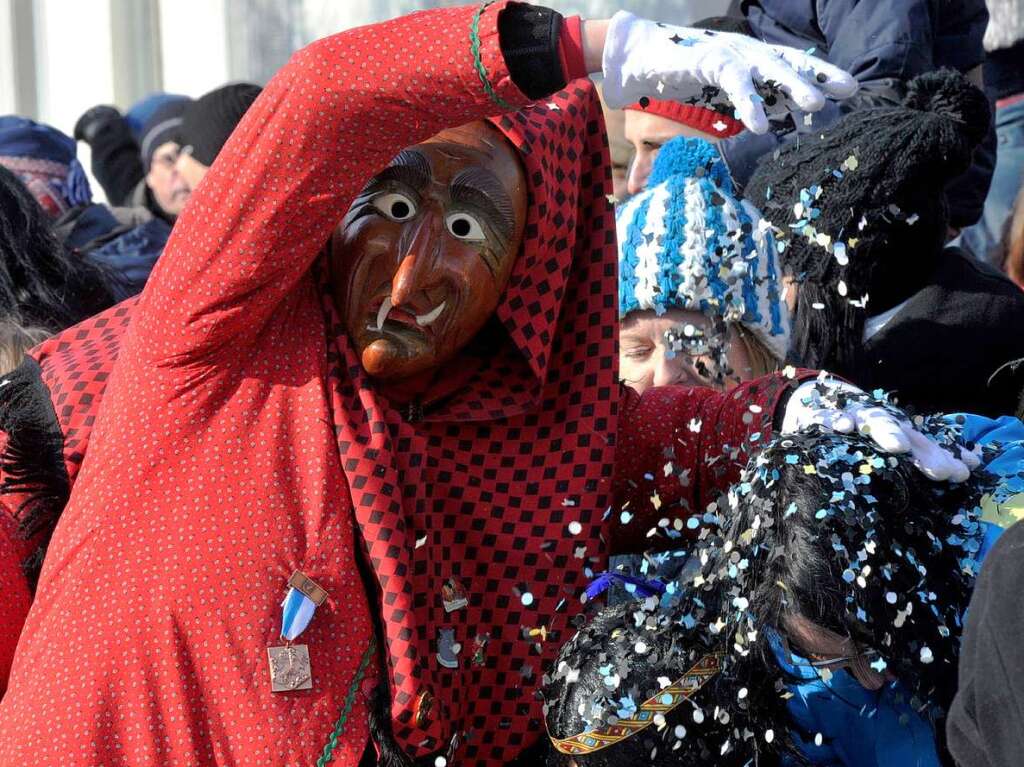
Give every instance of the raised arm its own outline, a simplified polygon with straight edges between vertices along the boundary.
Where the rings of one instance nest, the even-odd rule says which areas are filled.
[[[166,250],[148,283],[135,318],[137,339],[156,359],[177,362],[200,360],[229,344],[238,349],[252,342],[272,312],[303,277],[364,183],[405,147],[444,129],[503,111],[496,101],[518,106],[527,100],[511,80],[501,52],[498,24],[505,2],[485,7],[439,9],[337,34],[301,49],[273,79],[247,113],[179,219]]]
[[[906,414],[888,403],[824,373],[798,369],[791,377],[776,373],[743,384],[728,392],[680,386],[653,387],[640,396],[628,391],[622,400],[609,530],[611,553],[633,553],[651,549],[679,547],[679,540],[697,536],[702,525],[714,525],[719,508],[713,506],[734,483],[745,466],[775,432],[792,433],[815,427],[870,437],[881,452],[906,453],[925,476],[935,482],[964,482],[981,459],[962,448],[944,446],[917,430]]]
[[[794,381],[777,374],[741,385],[730,392],[683,386],[654,387],[640,396],[627,389],[622,400],[613,489],[614,501],[609,522],[611,553],[634,553],[651,549],[680,548],[697,535],[699,524],[708,507],[730,487],[750,459],[771,436],[777,427],[776,414],[795,386]]]
[[[229,345],[237,351],[251,343],[272,313],[300,281],[364,183],[402,149],[445,129],[518,107],[528,100],[514,82],[510,67],[530,71],[521,50],[507,61],[502,48],[549,12],[514,2],[428,11],[331,36],[298,52],[270,83],[242,121],[184,211],[140,302],[135,332],[140,348],[160,362],[200,362]],[[668,82],[672,97],[732,99],[742,117],[759,128],[765,113],[753,90],[767,76],[783,83],[806,109],[825,103],[819,90],[846,96],[856,88],[849,76],[804,54],[728,35],[713,39],[702,33],[657,25],[621,13],[610,22],[585,22],[574,40],[579,75],[603,67],[608,82],[615,82],[618,97],[632,99],[656,94],[659,83]],[[564,73],[529,95],[538,99],[567,79]],[[693,45],[676,45],[671,35],[693,37]],[[566,68],[570,52],[559,49],[558,61]]]

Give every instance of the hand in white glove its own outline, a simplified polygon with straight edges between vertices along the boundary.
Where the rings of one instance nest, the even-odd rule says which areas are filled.
[[[980,459],[976,454],[959,447],[959,458],[915,428],[909,420],[892,407],[871,399],[865,392],[851,385],[828,378],[821,378],[801,384],[791,396],[785,410],[781,433],[792,433],[816,424],[840,433],[857,433],[871,438],[882,451],[899,454],[910,453],[915,466],[931,480],[961,482],[968,479],[972,470],[980,465]]]
[[[603,51],[604,97],[610,108],[622,108],[643,98],[676,100],[683,103],[732,112],[754,133],[765,133],[769,127],[767,115],[800,110],[811,113],[824,107],[826,95],[838,99],[851,97],[858,89],[857,81],[844,71],[803,51],[783,46],[770,45],[742,35],[672,26],[644,20],[622,10],[610,19]]]

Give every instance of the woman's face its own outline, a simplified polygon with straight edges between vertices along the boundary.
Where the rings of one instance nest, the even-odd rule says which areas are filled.
[[[641,394],[650,387],[677,384],[692,386],[702,386],[726,390],[754,377],[746,345],[731,328],[724,340],[727,364],[731,371],[721,371],[718,361],[722,352],[716,352],[715,333],[704,315],[700,312],[684,310],[670,310],[659,316],[652,310],[630,312],[620,325],[620,379]],[[665,335],[671,333],[694,341],[688,344],[688,350],[674,351],[670,338]]]
[[[893,677],[886,672],[877,670],[870,665],[877,660],[875,655],[857,646],[853,639],[841,636],[815,623],[801,615],[789,615],[784,620],[784,627],[793,651],[802,655],[822,669],[826,668],[833,672],[842,669],[846,670],[867,690],[878,690]]]
[[[626,140],[631,144],[634,150],[633,160],[626,180],[627,194],[634,195],[645,189],[655,160],[662,146],[674,138],[681,136],[692,138],[700,138],[713,143],[719,141],[720,138],[662,116],[634,110],[625,110],[624,132]]]

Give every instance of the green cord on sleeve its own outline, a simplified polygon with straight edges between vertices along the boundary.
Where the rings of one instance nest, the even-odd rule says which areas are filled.
[[[359,667],[346,695],[343,709],[331,733],[320,757],[316,763],[316,767],[326,767],[332,759],[340,737],[343,732],[355,700],[360,683],[361,684],[376,649],[376,638],[372,638],[363,656]]]
[[[480,52],[481,42],[479,34],[479,24],[483,11],[497,0],[484,0],[473,17],[470,32],[471,52],[475,69],[485,91],[492,101],[505,111],[515,111],[516,107],[508,103],[497,94],[490,82],[487,70],[482,60]]]

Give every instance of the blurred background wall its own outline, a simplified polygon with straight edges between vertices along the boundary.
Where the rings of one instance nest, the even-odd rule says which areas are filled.
[[[264,84],[298,47],[337,31],[397,16],[421,8],[463,4],[466,0],[181,0],[0,0],[0,114],[17,113],[47,122],[70,134],[78,115],[94,104],[109,103],[125,108],[144,95],[160,90],[196,96],[228,81],[246,80]],[[681,24],[724,12],[729,0],[546,0],[546,4],[564,13],[594,18],[606,17],[623,7],[642,16]]]

